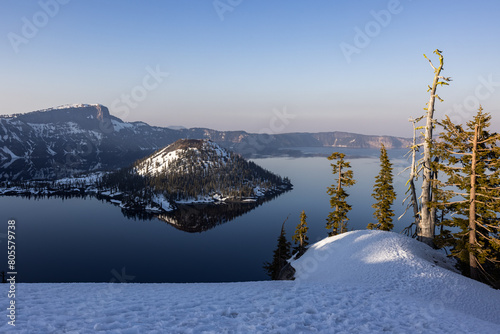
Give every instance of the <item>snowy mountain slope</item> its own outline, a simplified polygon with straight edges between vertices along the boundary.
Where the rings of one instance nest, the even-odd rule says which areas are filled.
[[[450,265],[440,253],[405,237],[390,232],[356,231],[323,240],[314,245],[303,257],[293,263],[297,270],[297,279],[293,281],[280,281],[202,284],[18,284],[16,296],[17,317],[15,330],[5,322],[0,325],[0,332],[27,333],[80,333],[95,332],[118,333],[387,333],[466,333],[496,334],[500,332],[500,292],[441,267]],[[0,293],[6,297],[9,285],[3,284],[0,288]],[[8,303],[7,298],[1,298],[0,307],[6,310]],[[128,283],[134,279],[122,273]]]
[[[184,171],[189,172],[189,168],[201,168],[205,169],[214,168],[218,168],[225,165],[231,158],[230,152],[211,141],[207,140],[184,139],[176,142],[162,149],[143,160],[136,166],[137,173],[141,175],[157,175],[166,172],[171,172],[175,171],[179,172]]]
[[[173,130],[152,127],[141,122],[127,123],[111,115],[106,107],[98,104],[80,104],[62,106],[8,117],[0,116],[0,175],[0,179],[30,179],[34,178],[53,179],[72,175],[76,173],[90,171],[100,168],[112,169],[125,166],[159,148],[178,139],[178,134]]]

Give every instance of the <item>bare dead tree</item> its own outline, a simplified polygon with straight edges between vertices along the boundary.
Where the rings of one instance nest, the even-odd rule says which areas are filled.
[[[412,123],[413,129],[413,138],[411,147],[407,155],[411,155],[411,165],[403,170],[400,174],[408,170],[410,170],[409,178],[406,184],[408,187],[405,194],[407,194],[403,201],[404,205],[409,199],[409,201],[402,215],[398,217],[398,221],[405,215],[410,207],[413,209],[413,222],[401,232],[413,237],[416,237],[416,229],[419,225],[419,212],[420,210],[417,197],[415,183],[418,178],[418,176],[422,169],[421,159],[417,161],[417,152],[419,152],[419,148],[424,144],[420,143],[417,143],[417,130],[424,128],[422,126],[418,127],[415,125],[425,116],[422,116],[416,119],[411,118],[408,120]],[[413,227],[415,227],[415,231],[413,231]]]
[[[443,101],[436,93],[438,85],[447,85],[451,79],[440,75],[443,68],[444,60],[440,50],[436,49],[434,52],[439,58],[439,66],[435,67],[430,59],[424,54],[424,56],[429,62],[434,71],[434,77],[432,87],[428,85],[430,93],[430,98],[427,104],[426,122],[424,136],[423,149],[424,147],[422,166],[423,166],[422,175],[422,183],[420,215],[419,224],[417,228],[417,239],[433,247],[433,240],[435,236],[435,208],[430,205],[432,198],[432,183],[433,171],[431,166],[432,160],[431,151],[433,142],[434,114],[435,109],[434,107],[436,99]]]

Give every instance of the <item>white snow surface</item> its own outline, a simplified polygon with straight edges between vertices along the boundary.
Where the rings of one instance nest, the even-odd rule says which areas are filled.
[[[103,172],[96,172],[94,173],[90,173],[86,175],[82,176],[67,177],[65,178],[59,179],[54,182],[57,184],[63,184],[70,185],[75,184],[80,184],[88,186],[93,185],[107,173]]]
[[[165,196],[161,194],[157,194],[152,197],[152,201],[159,205],[161,208],[162,209],[166,211],[173,211],[174,209],[171,204]],[[161,210],[150,207],[145,208],[150,211],[160,211],[161,213]]]
[[[178,159],[178,153],[184,150],[177,150],[168,152],[168,147],[166,147],[146,161],[141,164],[137,170],[138,175],[155,175],[163,172],[167,170],[170,163],[173,161]],[[146,163],[149,162],[149,165]]]
[[[5,153],[10,156],[10,160],[14,161],[15,160],[22,158],[18,156],[11,151],[7,146],[4,146],[0,148],[0,150],[1,150]]]
[[[450,262],[440,253],[414,240],[392,232],[372,231],[355,231],[322,240],[315,244],[299,259],[291,263],[297,269],[295,281],[274,281],[227,283],[154,284],[73,283],[65,284],[16,284],[16,327],[9,326],[5,316],[0,328],[1,333],[249,333],[493,333],[500,333],[500,292],[480,283],[471,280],[443,267],[450,267]],[[6,315],[9,300],[5,297],[0,300],[0,307]],[[9,284],[0,284],[0,294],[7,296]]]
[[[129,122],[118,121],[114,119],[111,119],[111,122],[113,126],[114,130],[118,132],[125,129],[132,129],[135,127],[134,124],[128,123]]]
[[[39,111],[46,111],[63,109],[74,108],[96,107],[103,107],[103,105],[101,104],[85,104],[79,103],[81,104],[67,104],[49,108],[38,110]]]
[[[196,148],[192,148],[171,150],[171,144],[152,155],[147,159],[141,162],[137,169],[137,173],[140,175],[156,175],[168,171],[171,163],[181,158],[186,151],[193,151],[199,154],[199,150]],[[216,155],[219,161],[230,157],[230,153],[215,143],[210,141],[203,141],[203,149],[211,152]],[[203,161],[200,157],[196,163],[208,167],[213,163],[210,161]]]

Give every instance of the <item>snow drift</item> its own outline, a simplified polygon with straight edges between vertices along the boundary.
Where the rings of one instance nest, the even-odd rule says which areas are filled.
[[[440,253],[419,242],[391,232],[371,231],[355,231],[322,240],[315,244],[299,259],[291,263],[297,269],[295,281],[278,281],[202,284],[76,284],[18,284],[16,296],[17,317],[15,328],[8,325],[6,316],[0,327],[0,332],[39,333],[80,333],[95,332],[118,333],[418,333],[500,333],[500,292],[455,273],[451,263]],[[0,302],[5,314],[9,302],[5,296]],[[1,295],[7,296],[8,286],[4,283],[0,288]]]

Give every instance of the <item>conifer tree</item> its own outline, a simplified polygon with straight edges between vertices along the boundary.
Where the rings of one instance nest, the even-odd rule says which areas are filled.
[[[349,169],[351,168],[350,163],[344,160],[345,154],[336,152],[327,158],[336,162],[331,164],[333,169],[332,172],[336,177],[336,183],[327,188],[327,193],[331,196],[330,201],[330,207],[335,210],[329,213],[327,220],[326,228],[332,230],[329,234],[330,236],[342,233],[347,232],[347,221],[348,223],[347,213],[353,208],[345,201],[349,195],[343,188],[355,185],[355,181],[353,178],[353,171]]]
[[[392,224],[394,213],[391,207],[396,197],[396,194],[394,190],[393,183],[392,164],[389,159],[385,146],[382,143],[381,147],[380,160],[380,171],[375,180],[374,191],[371,196],[377,201],[372,206],[375,210],[373,215],[377,222],[368,224],[367,229],[377,229],[387,231],[391,231],[394,225]]]
[[[449,230],[444,230],[439,239],[444,246],[453,246],[452,255],[458,258],[464,272],[474,279],[487,281],[491,284],[500,280],[500,148],[500,135],[488,132],[491,116],[483,112],[480,106],[479,111],[472,121],[467,122],[465,127],[453,124],[448,116],[442,123],[444,130],[440,135],[441,141],[435,144],[436,153],[443,160],[441,164],[436,164],[436,168],[444,172],[448,178],[446,182],[437,182],[440,202],[435,203],[436,208],[443,207],[453,212],[452,217],[444,220],[442,224],[455,229]]]
[[[298,244],[294,249],[295,252],[298,252],[298,257],[300,257],[305,251],[308,244],[308,238],[307,234],[308,228],[306,220],[307,217],[304,210],[301,213],[300,217],[300,221],[298,225],[296,227],[295,233],[292,237],[292,241],[293,240],[295,244]]]
[[[278,243],[276,248],[273,253],[273,262],[266,262],[263,267],[272,280],[278,280],[281,272],[288,260],[291,256],[291,243],[287,240],[284,227],[288,217],[286,218],[282,225],[280,236],[278,238]]]

